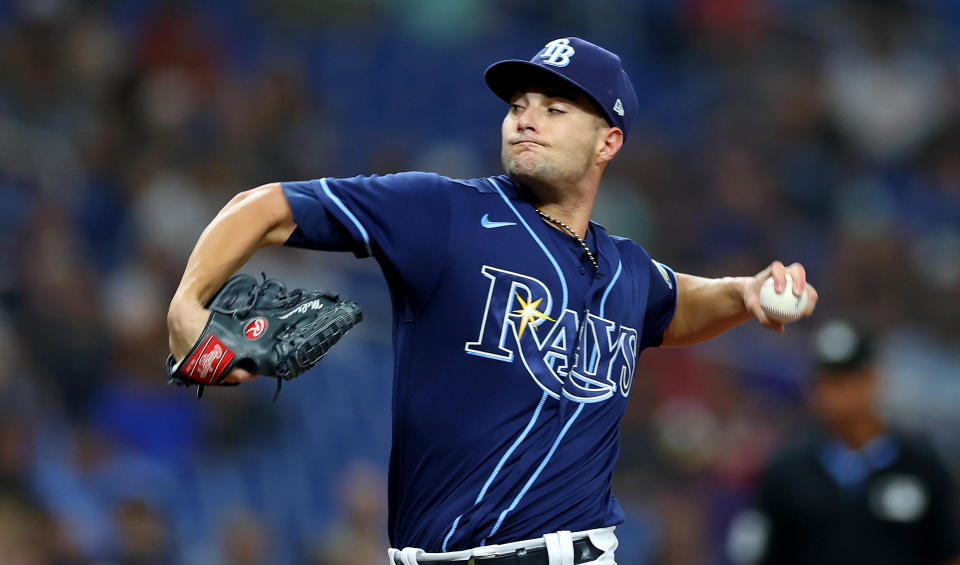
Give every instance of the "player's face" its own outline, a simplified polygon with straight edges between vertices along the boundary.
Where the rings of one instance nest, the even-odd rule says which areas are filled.
[[[502,125],[502,142],[501,155],[504,169],[512,178],[528,184],[542,184],[557,186],[575,184],[586,176],[591,167],[599,165],[597,155],[603,145],[602,139],[610,126],[592,110],[590,103],[582,94],[549,92],[544,89],[530,88],[515,95]]]

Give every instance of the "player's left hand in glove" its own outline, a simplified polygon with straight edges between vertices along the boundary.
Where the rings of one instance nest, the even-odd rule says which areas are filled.
[[[265,278],[260,282],[248,275],[238,274],[224,284],[206,306],[210,313],[205,327],[197,341],[180,362],[168,355],[166,366],[171,383],[185,386],[198,385],[198,397],[202,395],[205,385],[230,385],[223,380],[234,367],[240,367],[252,373],[277,377],[276,401],[283,380],[290,380],[314,366],[347,331],[362,320],[362,312],[355,302],[324,291],[297,289],[289,291],[281,281]]]

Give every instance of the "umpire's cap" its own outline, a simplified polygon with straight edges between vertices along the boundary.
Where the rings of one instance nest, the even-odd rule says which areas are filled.
[[[486,83],[495,94],[508,103],[523,84],[539,76],[558,78],[582,91],[597,104],[612,125],[621,129],[626,139],[639,105],[635,90],[617,55],[592,43],[576,37],[553,39],[528,61],[516,60],[504,60],[491,65],[485,72]]]
[[[847,320],[835,319],[825,323],[816,330],[812,337],[812,351],[820,374],[826,376],[834,376],[857,372],[866,367],[872,362],[873,347],[870,341],[864,333]]]

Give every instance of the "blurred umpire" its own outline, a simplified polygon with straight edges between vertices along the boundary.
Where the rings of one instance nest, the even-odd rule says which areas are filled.
[[[814,334],[813,349],[819,369],[812,385],[810,400],[820,423],[808,436],[781,451],[766,468],[758,485],[754,507],[734,518],[727,540],[727,554],[734,564],[803,565],[960,565],[960,529],[956,515],[956,497],[949,474],[930,446],[914,437],[908,437],[886,427],[876,407],[879,379],[872,365],[871,343],[849,323],[837,320],[827,323]]]

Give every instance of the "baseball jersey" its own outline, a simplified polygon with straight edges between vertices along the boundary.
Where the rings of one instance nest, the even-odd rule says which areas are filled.
[[[544,222],[508,176],[459,180],[413,171],[392,175],[282,183],[298,227],[286,244],[324,250],[351,250],[359,257],[373,256],[379,263],[389,284],[394,312],[395,369],[392,402],[392,442],[389,471],[389,538],[394,547],[418,547],[430,552],[449,551],[538,537],[557,530],[582,530],[619,524],[625,517],[610,488],[618,449],[620,423],[631,388],[638,356],[644,348],[658,345],[676,307],[676,277],[672,270],[656,262],[635,242],[609,235],[599,224],[591,223],[587,241],[600,263],[596,273],[577,240]]]

